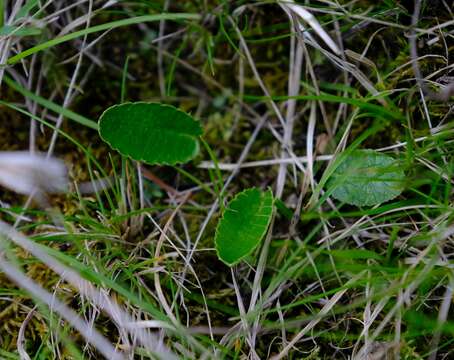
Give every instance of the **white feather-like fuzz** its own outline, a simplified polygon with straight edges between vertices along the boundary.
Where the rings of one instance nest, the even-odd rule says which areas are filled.
[[[17,151],[13,152],[0,152],[0,184],[5,187],[18,193],[29,195],[36,191],[43,193],[57,193],[66,192],[69,184],[67,174],[67,170],[63,161],[52,157],[47,158],[45,154],[37,153],[33,154],[23,151]]]

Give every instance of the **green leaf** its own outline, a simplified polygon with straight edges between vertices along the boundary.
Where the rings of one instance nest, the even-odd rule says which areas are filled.
[[[172,165],[186,162],[195,157],[199,150],[198,137],[203,133],[199,122],[186,113],[172,106],[155,103],[136,102],[138,103],[127,103],[110,107],[100,116],[99,129],[101,138],[113,148],[122,154],[130,157],[135,160],[143,161],[149,164],[163,164]]]
[[[328,186],[332,191],[331,195],[335,198],[345,203],[358,206],[371,206],[391,200],[400,194],[403,190],[403,183],[405,176],[400,162],[392,157],[373,150],[356,150],[346,156],[335,170],[331,176]]]
[[[273,196],[271,190],[264,192],[257,188],[250,188],[239,193],[230,202],[226,208],[220,221],[217,226],[215,239],[216,249],[219,259],[229,266],[233,266],[251,253],[258,245],[264,236],[267,230],[271,220],[273,207]]]

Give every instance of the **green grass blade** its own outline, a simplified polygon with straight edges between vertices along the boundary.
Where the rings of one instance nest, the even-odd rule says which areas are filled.
[[[7,76],[4,76],[3,80],[7,85],[21,94],[26,97],[48,109],[53,111],[64,116],[69,119],[74,121],[80,124],[95,130],[98,130],[98,125],[96,122],[76,113],[42,97],[39,96],[26,89],[16,82]]]
[[[109,22],[71,33],[58,37],[30,48],[8,59],[6,64],[12,65],[29,56],[62,43],[90,34],[103,31],[110,30],[121,27],[126,26],[148,22],[153,22],[163,20],[196,20],[200,19],[200,14],[181,13],[176,14],[167,14],[147,15],[141,16]]]

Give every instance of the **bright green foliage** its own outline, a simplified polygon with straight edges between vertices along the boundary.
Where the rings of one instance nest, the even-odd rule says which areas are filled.
[[[371,206],[391,200],[400,194],[403,189],[403,182],[405,175],[399,162],[392,157],[373,150],[357,150],[346,156],[340,164],[335,170],[331,177],[328,185],[330,189],[334,187],[332,194],[333,197],[341,201],[352,205],[361,206]]]
[[[273,206],[273,196],[271,190],[264,192],[257,188],[251,188],[238,193],[235,198],[231,200],[224,212],[222,218],[217,227],[215,240],[218,257],[225,263],[230,266],[234,265],[251,253],[259,244],[266,232],[271,221]]]
[[[199,150],[198,137],[203,133],[199,122],[186,113],[172,106],[155,103],[136,102],[138,103],[127,103],[110,107],[101,115],[99,129],[102,139],[122,154],[130,157],[135,160],[143,161],[149,164],[163,164],[172,165],[189,161],[196,156]]]

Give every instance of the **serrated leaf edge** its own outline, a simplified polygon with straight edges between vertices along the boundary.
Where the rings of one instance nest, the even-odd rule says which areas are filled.
[[[273,215],[270,216],[257,244],[257,245],[252,248],[249,252],[245,254],[237,260],[231,263],[226,262],[220,255],[218,250],[217,241],[219,230],[221,223],[224,219],[224,215],[227,208],[226,208],[223,213],[216,227],[214,240],[215,242],[215,248],[218,259],[228,266],[232,267],[237,264],[256,250],[269,228],[270,223]],[[271,207],[274,207],[274,199],[273,194],[271,189],[269,187],[266,191],[262,191],[260,188],[254,187],[248,188],[238,193],[230,200],[228,205],[233,202],[247,195],[248,192],[256,189],[260,191],[261,195],[265,195],[269,193],[271,196]]]
[[[198,139],[203,133],[203,129],[199,121],[191,117],[197,124],[201,133],[193,138],[197,139],[196,140],[196,146],[193,153],[181,160],[174,162],[170,162],[166,161],[151,163],[146,160],[142,158],[138,159],[133,158],[130,154],[122,151],[117,147],[112,145],[112,143],[103,137],[102,132],[101,134],[102,123],[104,116],[108,111],[114,108],[121,107],[126,105],[147,104],[154,104],[162,106],[171,108],[186,115],[191,116],[179,108],[169,104],[164,104],[157,102],[153,102],[139,101],[137,102],[127,102],[119,104],[115,104],[109,107],[103,111],[99,118],[98,122],[99,126],[98,133],[103,141],[109,145],[112,149],[118,152],[122,155],[127,157],[133,160],[143,162],[150,165],[167,165],[171,166],[179,164],[183,164],[195,158],[199,151],[200,147]],[[193,137],[187,134],[182,134],[191,138]]]

